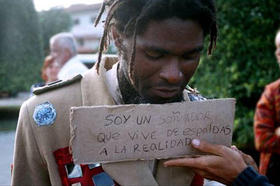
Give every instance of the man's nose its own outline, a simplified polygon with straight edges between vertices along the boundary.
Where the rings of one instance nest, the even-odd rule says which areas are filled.
[[[181,82],[183,78],[183,74],[180,68],[179,62],[177,58],[171,60],[166,64],[162,67],[162,69],[160,73],[160,78],[161,78],[165,80],[169,83],[172,84],[177,84]]]

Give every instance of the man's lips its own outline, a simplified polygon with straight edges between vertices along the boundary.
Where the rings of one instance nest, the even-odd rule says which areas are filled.
[[[156,95],[163,98],[170,98],[174,97],[178,95],[181,89],[178,87],[157,87],[153,89],[153,91],[155,94]]]

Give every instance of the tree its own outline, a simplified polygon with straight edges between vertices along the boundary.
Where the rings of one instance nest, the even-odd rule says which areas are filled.
[[[39,19],[42,36],[43,42],[44,54],[45,56],[48,55],[49,51],[49,40],[51,37],[52,36],[60,32],[69,31],[70,28],[72,24],[70,15],[67,13],[62,9],[50,9],[52,10],[40,12],[39,15]]]
[[[0,62],[1,66],[0,71],[0,92],[5,92],[11,94],[15,93],[19,91],[29,90],[32,84],[40,80],[40,71],[42,60],[42,46],[40,40],[40,36],[38,18],[32,0],[11,0],[7,1],[0,1]]]
[[[279,14],[280,10],[279,2],[274,0],[252,0],[248,1],[240,0],[217,0],[219,32],[219,37],[216,49],[212,57],[202,56],[200,67],[192,81],[193,86],[197,87],[203,95],[206,95],[212,98],[233,97],[237,99],[233,141],[240,147],[250,146],[253,147],[253,128],[252,130],[254,112],[256,104],[263,90],[265,85],[279,78],[279,69],[275,59],[274,53],[275,49],[274,43],[274,39],[277,28],[280,27],[280,18]]]

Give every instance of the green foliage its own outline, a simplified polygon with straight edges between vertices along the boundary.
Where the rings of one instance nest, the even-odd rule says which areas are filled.
[[[235,119],[235,131],[233,140],[235,144],[241,147],[248,145],[253,145],[253,128],[252,130],[254,112],[256,104],[266,84],[276,80],[279,76],[279,69],[274,56],[275,47],[274,42],[275,34],[278,27],[280,27],[280,9],[279,2],[274,0],[252,0],[248,1],[240,0],[216,0],[217,5],[219,30],[219,36],[216,49],[213,55],[209,57],[204,56],[202,57],[200,66],[191,84],[199,89],[202,94],[212,98],[233,97],[237,99]]]
[[[35,11],[32,0],[10,0],[8,1],[0,1],[0,62],[1,66],[0,71],[0,92],[6,92],[10,94],[13,94],[20,91],[29,90],[32,84],[40,80],[40,72],[42,57],[42,49],[39,34],[39,27],[37,14]]]
[[[41,12],[38,20],[38,15],[34,8],[32,0],[10,0],[8,1],[0,1],[0,62],[1,66],[0,71],[0,93],[3,92],[13,95],[20,91],[29,91],[31,84],[42,81],[40,77],[40,71],[43,61],[43,56],[46,56],[48,52],[49,38],[53,35],[59,32],[66,31],[71,27],[71,20],[69,15],[61,10],[53,10]],[[43,55],[43,45],[45,53]]]
[[[49,40],[51,37],[52,36],[60,32],[64,32],[69,31],[70,28],[72,24],[70,15],[63,10],[61,9],[50,9],[52,10],[40,12],[39,15],[39,20],[41,29],[42,37],[43,41],[44,55],[47,56],[49,52]]]

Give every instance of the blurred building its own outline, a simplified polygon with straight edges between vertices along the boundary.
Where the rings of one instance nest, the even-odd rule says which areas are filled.
[[[102,4],[100,2],[99,4],[95,4],[89,5],[79,4],[73,5],[68,8],[64,10],[69,13],[71,17],[73,22],[73,26],[71,30],[73,34],[77,41],[78,47],[78,52],[81,53],[93,53],[97,51],[99,44],[99,42],[103,32],[103,28],[104,24],[103,25],[102,20],[105,20],[106,15],[105,14],[107,13],[104,13],[98,26],[94,28],[94,22],[97,16],[98,16],[99,10]]]

